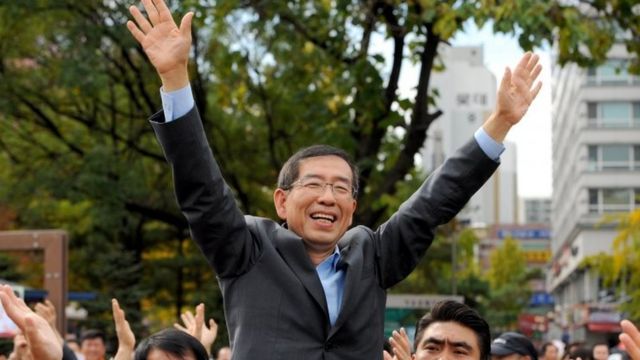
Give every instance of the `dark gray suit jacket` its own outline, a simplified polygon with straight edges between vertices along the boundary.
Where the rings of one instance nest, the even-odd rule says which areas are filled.
[[[173,173],[178,203],[190,226],[192,236],[217,274],[224,298],[225,314],[233,349],[233,358],[247,360],[294,359],[358,359],[367,360],[382,359],[384,313],[387,289],[405,278],[416,266],[433,239],[435,227],[452,219],[495,170],[498,164],[488,158],[473,139],[450,158],[411,196],[389,220],[375,230],[362,226],[353,227],[340,239],[341,263],[346,271],[342,306],[334,327],[330,325],[323,288],[299,236],[269,219],[243,215],[237,206],[232,192],[223,180],[204,133],[198,112],[195,108],[181,118],[165,124],[161,112],[150,119]]]

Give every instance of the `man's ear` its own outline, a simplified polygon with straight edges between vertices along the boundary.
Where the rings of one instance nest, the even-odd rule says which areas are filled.
[[[274,192],[273,197],[274,204],[278,217],[282,220],[286,220],[287,216],[286,203],[288,192],[280,188],[276,188]]]
[[[353,216],[355,213],[357,209],[357,200],[353,199],[352,206],[351,217],[349,221],[349,226],[351,226],[353,222]]]

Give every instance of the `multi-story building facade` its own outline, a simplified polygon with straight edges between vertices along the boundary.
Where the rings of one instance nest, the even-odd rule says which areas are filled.
[[[423,167],[428,173],[438,166],[450,155],[472,137],[474,133],[490,115],[495,103],[496,87],[496,79],[492,72],[484,65],[483,48],[478,46],[454,47],[444,46],[440,49],[446,70],[432,75],[432,88],[438,91],[437,106],[444,113],[429,127],[426,144],[422,152]],[[518,211],[517,203],[516,152],[515,143],[505,142],[506,151],[502,154],[500,167],[492,177],[474,196],[458,216],[459,220],[478,226],[483,226],[499,223],[516,223]]]
[[[554,68],[552,144],[553,169],[552,224],[552,260],[547,283],[555,298],[556,306],[555,316],[549,337],[592,343],[611,339],[617,329],[617,321],[620,316],[616,309],[616,296],[603,288],[598,274],[579,266],[586,257],[602,252],[610,252],[613,239],[616,233],[614,224],[601,224],[603,215],[614,212],[627,212],[640,206],[640,79],[627,73],[625,60],[629,56],[622,44],[616,44],[611,50],[608,61],[600,66],[583,70],[574,65]]]
[[[551,198],[522,198],[522,205],[521,218],[519,222],[525,224],[550,224],[551,218]]]

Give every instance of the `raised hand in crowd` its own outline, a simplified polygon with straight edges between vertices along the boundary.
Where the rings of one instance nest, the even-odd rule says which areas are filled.
[[[191,335],[198,339],[206,349],[209,356],[211,352],[211,346],[216,341],[218,326],[214,319],[208,319],[209,326],[204,325],[205,313],[205,306],[201,303],[195,307],[195,315],[189,311],[185,312],[181,316],[184,326],[175,322],[174,326],[175,328]]]
[[[45,319],[34,312],[20,299],[16,296],[12,288],[7,285],[0,285],[0,300],[7,314],[23,333],[31,351],[31,354],[34,360],[58,360],[62,359],[62,348],[53,329]]]
[[[411,360],[412,356],[410,342],[409,338],[404,328],[393,331],[392,336],[388,339],[392,349],[393,355],[384,350],[384,360]]]
[[[135,336],[131,329],[129,324],[125,317],[125,313],[120,307],[118,302],[116,299],[112,299],[112,310],[118,341],[118,350],[113,360],[132,360],[136,343]]]
[[[45,298],[44,302],[40,302],[36,304],[34,309],[36,314],[37,314],[46,320],[49,324],[54,332],[59,343],[62,344],[64,343],[64,339],[57,329],[57,318],[56,311],[55,307],[52,302]]]
[[[627,320],[622,320],[620,324],[623,332],[619,336],[620,340],[624,345],[628,354],[632,360],[640,360],[640,331],[634,324]]]

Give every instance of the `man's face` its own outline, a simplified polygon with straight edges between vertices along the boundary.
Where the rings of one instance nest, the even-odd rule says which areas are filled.
[[[304,239],[306,247],[314,250],[323,251],[331,250],[351,224],[356,207],[356,202],[351,193],[346,194],[334,189],[338,187],[352,189],[352,172],[347,162],[338,156],[331,155],[306,158],[300,162],[298,179],[290,190],[277,189],[274,193],[274,201],[278,215],[287,222],[289,229]],[[302,185],[309,184],[324,186],[321,190],[315,191]],[[326,182],[334,186],[325,186]]]
[[[599,344],[594,347],[593,352],[593,359],[596,360],[605,360],[607,359],[609,355],[609,351],[608,346],[607,346],[603,344]]]
[[[106,351],[105,344],[101,338],[89,338],[91,339],[86,339],[82,341],[81,346],[81,351],[85,358],[85,360],[104,360]]]
[[[557,360],[558,356],[558,349],[557,347],[553,345],[550,345],[545,348],[545,352],[543,355],[545,360]]]
[[[478,338],[474,331],[456,322],[451,322],[437,322],[430,324],[423,333],[413,356],[413,360],[429,360],[434,359],[445,360],[449,359],[472,360],[480,360],[480,352]]]

